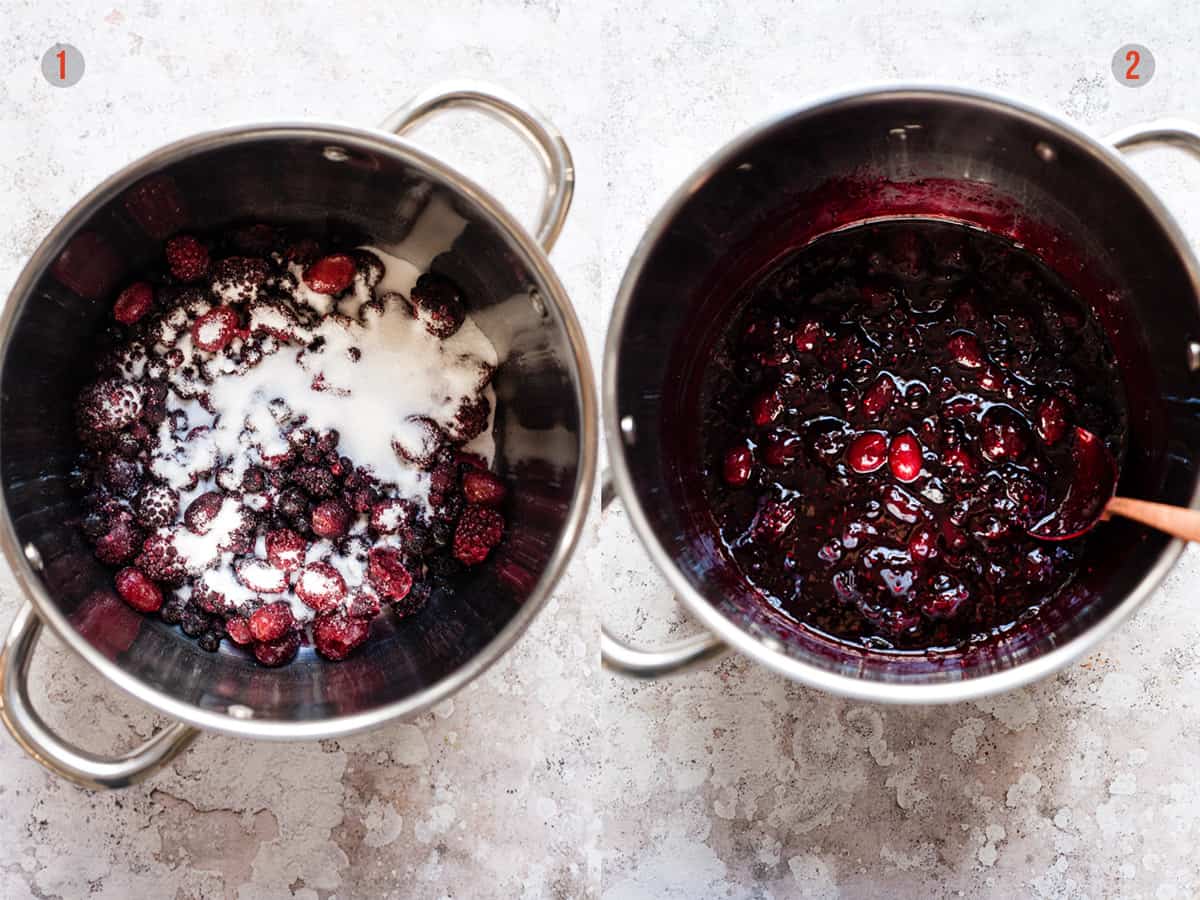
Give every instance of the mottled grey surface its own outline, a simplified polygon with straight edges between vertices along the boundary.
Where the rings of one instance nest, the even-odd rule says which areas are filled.
[[[1085,662],[1037,687],[981,704],[925,709],[876,708],[823,697],[734,657],[657,685],[620,681],[598,671],[595,630],[600,614],[645,642],[688,630],[616,509],[587,540],[555,599],[512,654],[462,694],[417,721],[322,745],[261,745],[208,735],[151,783],[116,794],[89,794],[47,776],[6,737],[0,737],[0,897],[126,898],[639,897],[1190,897],[1200,894],[1199,713],[1195,554],[1189,554],[1147,610]],[[598,363],[609,306],[624,264],[654,211],[694,165],[741,129],[812,94],[872,79],[929,78],[976,84],[1039,100],[1099,133],[1161,114],[1200,115],[1194,92],[1200,13],[1172,3],[1042,3],[1030,9],[982,3],[774,3],[660,7],[624,0],[607,11],[586,3],[273,4],[273,16],[245,14],[246,4],[217,0],[183,17],[167,2],[75,4],[49,15],[42,3],[3,1],[0,74],[0,289],[75,197],[122,164],[169,139],[223,123],[304,116],[372,124],[427,83],[454,75],[490,79],[523,93],[561,127],[574,151],[580,180],[574,211],[553,259],[575,301]],[[157,719],[47,641],[35,667],[36,693],[55,724],[97,748],[117,749],[151,733]],[[534,207],[531,163],[519,144],[487,124],[467,120],[428,127],[419,137],[527,217]],[[1154,153],[1137,161],[1191,234],[1200,234],[1200,166]],[[1150,46],[1159,61],[1154,83],[1137,92],[1115,85],[1107,68],[1114,48],[1131,40]],[[73,89],[51,90],[37,69],[41,53],[56,40],[70,41],[87,56],[87,76]],[[15,611],[19,595],[6,572],[0,582],[0,625]]]

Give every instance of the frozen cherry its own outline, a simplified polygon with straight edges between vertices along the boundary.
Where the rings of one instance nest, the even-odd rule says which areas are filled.
[[[898,392],[895,382],[890,375],[885,373],[880,375],[862,397],[861,406],[865,415],[872,419],[877,419],[889,408],[894,401]]]
[[[753,422],[756,426],[761,428],[771,424],[783,410],[783,404],[778,391],[770,390],[756,397],[751,406],[751,411]]]

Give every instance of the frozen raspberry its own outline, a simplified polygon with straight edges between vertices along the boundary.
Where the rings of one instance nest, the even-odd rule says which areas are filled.
[[[126,324],[132,324],[142,318],[153,307],[154,295],[152,286],[145,282],[135,282],[123,290],[114,304],[113,311],[113,317],[119,322]]]
[[[190,503],[184,515],[184,523],[188,530],[197,535],[204,535],[209,531],[214,520],[221,510],[224,500],[223,495],[218,491],[209,491],[197,497]]]
[[[202,350],[215,353],[223,349],[239,334],[240,320],[237,312],[232,307],[218,306],[201,315],[194,323],[191,330],[193,342]]]
[[[297,654],[300,644],[300,636],[298,631],[292,631],[275,640],[255,644],[254,653],[257,660],[264,666],[273,667],[281,666],[291,661]]]
[[[457,286],[446,277],[434,272],[428,272],[419,277],[411,292],[410,298],[418,319],[430,334],[443,339],[450,337],[461,327],[465,318],[465,310],[461,294]]]
[[[322,257],[306,267],[303,274],[304,281],[312,290],[322,294],[335,295],[345,290],[353,281],[356,271],[355,259],[344,252]]]
[[[453,551],[455,558],[467,565],[475,565],[481,563],[503,536],[504,520],[498,512],[487,507],[468,504],[458,522],[453,541]]]
[[[492,472],[472,470],[465,473],[462,479],[463,494],[468,502],[488,506],[496,506],[503,502],[507,493],[506,485]]]
[[[266,561],[255,557],[247,557],[236,561],[235,566],[235,572],[237,579],[241,584],[257,593],[270,594],[280,593],[287,589],[288,581],[286,573],[276,568]]]
[[[96,541],[95,550],[96,557],[105,565],[117,565],[129,561],[139,550],[145,534],[130,523],[126,517],[116,521],[107,532]]]
[[[318,653],[331,660],[338,661],[345,659],[352,651],[366,641],[369,633],[369,624],[367,620],[337,614],[319,617],[313,626],[313,642]]]
[[[731,486],[738,487],[746,484],[749,480],[753,471],[753,453],[746,445],[738,445],[727,452],[724,458],[722,471],[725,482]]]
[[[195,282],[207,273],[209,262],[209,254],[205,246],[192,235],[179,235],[167,241],[165,251],[169,269],[174,277],[183,282]]]
[[[888,442],[886,436],[877,432],[868,432],[855,439],[849,446],[847,452],[847,462],[854,471],[861,473],[868,473],[873,472],[882,467],[887,460],[888,454]]]
[[[340,537],[346,534],[351,523],[351,512],[347,506],[338,499],[324,500],[314,508],[311,514],[311,528],[318,536],[332,539]]]
[[[293,629],[296,623],[289,604],[282,601],[267,604],[257,609],[250,615],[248,623],[249,630],[254,640],[261,642],[268,642],[277,640]]]
[[[259,258],[243,256],[234,256],[219,261],[214,267],[212,277],[212,289],[227,302],[250,300],[257,296],[257,289],[267,280],[268,270],[266,262]]]
[[[273,567],[285,572],[290,572],[298,568],[303,562],[307,547],[307,542],[298,534],[290,529],[276,529],[268,533],[265,537],[267,557]]]
[[[903,482],[910,482],[915,480],[920,474],[923,465],[921,444],[910,434],[899,434],[891,442],[888,453],[888,460],[891,471],[894,477]]]
[[[434,421],[426,417],[410,416],[392,434],[392,447],[399,457],[421,468],[426,469],[433,465],[438,453],[445,441],[445,434]]]
[[[295,593],[306,605],[318,612],[327,612],[337,607],[346,594],[346,585],[342,576],[331,564],[324,562],[314,562],[305,567],[296,582]]]
[[[124,381],[118,378],[111,378],[90,385],[81,392],[77,406],[77,414],[80,427],[91,431],[110,432],[122,429],[136,421],[143,412],[146,393],[141,385]]]
[[[380,534],[390,534],[403,533],[407,531],[415,519],[415,509],[410,501],[394,498],[381,500],[370,508],[370,527]]]
[[[368,556],[368,577],[372,585],[385,597],[393,601],[403,599],[411,588],[413,580],[411,574],[404,565],[400,552],[387,546],[370,549]]]
[[[116,590],[128,604],[143,613],[157,612],[163,605],[163,595],[159,587],[141,571],[133,567],[126,567],[118,572],[115,579]]]
[[[180,586],[186,575],[186,570],[169,532],[161,531],[152,535],[147,539],[135,561],[135,565],[155,581],[173,586]]]
[[[292,473],[292,480],[314,498],[328,498],[337,492],[338,486],[338,481],[327,466],[297,466]]]
[[[226,620],[225,625],[225,629],[226,633],[233,642],[240,646],[246,646],[254,642],[254,637],[250,630],[248,618],[238,616]]]

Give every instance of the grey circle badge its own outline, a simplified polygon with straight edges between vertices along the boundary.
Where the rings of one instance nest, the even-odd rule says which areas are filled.
[[[1124,86],[1135,88],[1145,86],[1154,76],[1156,65],[1154,57],[1149,48],[1139,44],[1131,43],[1121,46],[1115,53],[1112,60],[1112,72],[1117,81]]]
[[[57,87],[69,87],[78,83],[84,75],[85,63],[82,53],[73,45],[62,43],[56,43],[47,50],[41,59],[41,71],[50,84]]]

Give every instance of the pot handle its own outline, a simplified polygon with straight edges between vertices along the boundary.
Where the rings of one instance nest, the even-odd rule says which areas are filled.
[[[571,204],[575,179],[573,161],[569,150],[559,131],[548,121],[517,96],[497,87],[471,82],[456,81],[436,85],[419,94],[385,120],[381,128],[402,136],[439,111],[457,107],[473,108],[493,117],[525,140],[541,161],[546,179],[535,235],[546,252],[550,251],[559,236]]]
[[[624,642],[612,634],[605,625],[601,627],[601,657],[603,665],[607,668],[625,675],[647,678],[654,678],[673,673],[714,656],[722,654],[728,649],[721,640],[707,630],[661,649],[640,649]],[[606,471],[602,473],[601,502],[602,511],[608,508],[615,499],[616,495],[610,472]]]
[[[146,778],[168,763],[191,743],[199,731],[181,721],[165,727],[140,746],[110,760],[79,748],[61,738],[48,727],[31,704],[28,689],[28,677],[34,651],[43,625],[28,600],[19,611],[13,622],[0,654],[0,717],[18,744],[31,756],[52,772],[90,789],[120,788],[134,784]]]
[[[1108,136],[1108,142],[1121,151],[1144,145],[1165,144],[1183,149],[1200,157],[1200,126],[1186,120],[1168,118],[1131,126],[1120,130]]]

